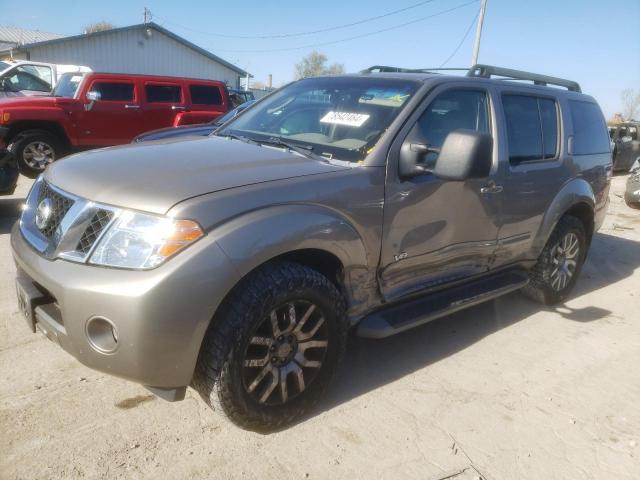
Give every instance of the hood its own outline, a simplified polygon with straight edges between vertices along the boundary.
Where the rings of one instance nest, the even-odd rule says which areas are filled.
[[[326,173],[348,168],[300,156],[281,149],[249,144],[221,137],[204,137],[136,144],[90,151],[71,156],[53,163],[45,172],[45,179],[54,185],[68,192],[97,202],[155,213],[164,214],[174,205],[189,198],[226,189],[295,177]]]
[[[203,124],[189,125],[174,127],[170,127],[149,131],[139,135],[134,140],[134,142],[143,142],[177,137],[192,136],[205,136],[210,134],[216,129],[216,125],[212,124]]]
[[[58,101],[61,97],[43,96],[32,96],[24,95],[19,92],[4,92],[15,96],[0,97],[0,110],[5,108],[28,107],[49,107],[57,105]],[[69,99],[64,99],[68,101]]]

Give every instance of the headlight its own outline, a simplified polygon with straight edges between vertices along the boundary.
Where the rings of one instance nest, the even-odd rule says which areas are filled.
[[[189,220],[179,220],[128,211],[124,210],[101,239],[90,259],[90,263],[100,265],[115,267],[137,269],[149,269],[158,266],[168,258],[204,235],[203,231],[197,223]]]

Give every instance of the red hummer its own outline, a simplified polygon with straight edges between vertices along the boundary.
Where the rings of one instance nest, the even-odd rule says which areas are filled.
[[[15,157],[22,172],[30,176],[38,175],[48,164],[72,151],[128,143],[140,133],[158,128],[210,122],[230,109],[229,95],[224,83],[216,81],[154,76],[93,73],[70,73],[62,76],[50,97],[27,97],[0,99],[0,156],[4,147]]]

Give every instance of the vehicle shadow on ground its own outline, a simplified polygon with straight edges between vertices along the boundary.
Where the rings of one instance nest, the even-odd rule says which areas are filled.
[[[404,333],[382,340],[371,340],[354,337],[350,338],[347,354],[336,380],[328,395],[312,415],[328,410],[379,387],[394,381],[461,351],[489,335],[525,319],[542,310],[553,312],[570,321],[585,322],[597,321],[610,315],[610,311],[594,305],[578,309],[564,305],[546,307],[530,300],[516,292],[437,320]],[[640,266],[640,242],[630,240],[606,234],[596,234],[586,263],[570,300],[581,297],[632,275]]]
[[[6,198],[4,199],[0,197],[0,235],[3,234],[9,233],[16,220],[17,220],[21,212],[21,206],[25,200],[24,198]]]

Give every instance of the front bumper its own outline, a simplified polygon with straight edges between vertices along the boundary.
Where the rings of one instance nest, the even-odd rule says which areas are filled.
[[[59,260],[49,260],[37,253],[25,240],[16,222],[11,235],[12,250],[22,282],[29,282],[46,293],[50,307],[36,309],[39,314],[36,320],[49,337],[86,366],[149,386],[164,389],[171,389],[190,385],[203,337],[216,309],[230,287],[239,280],[236,270],[215,242],[206,236],[155,270],[137,271],[105,268]],[[118,346],[112,353],[102,353],[91,346],[86,331],[87,320],[97,316],[107,318],[116,327],[118,334]]]

